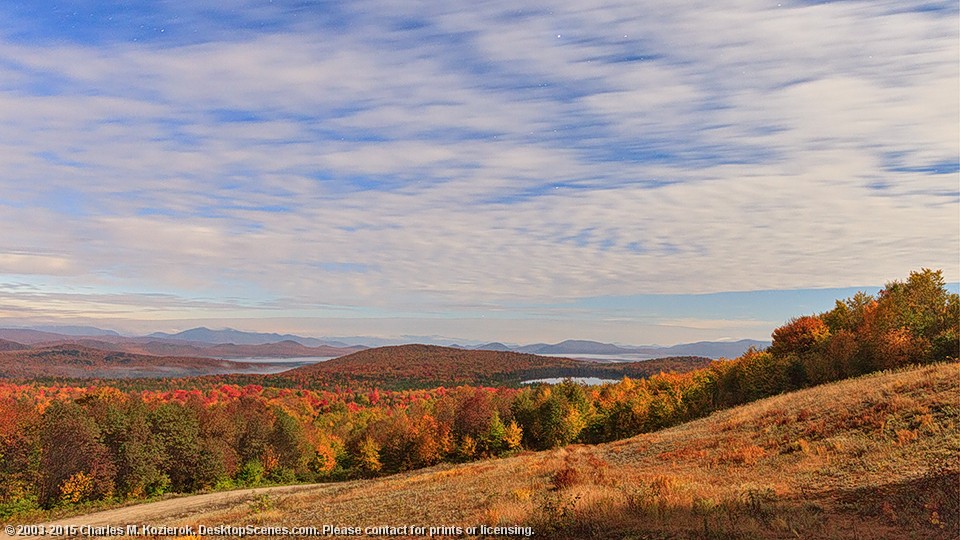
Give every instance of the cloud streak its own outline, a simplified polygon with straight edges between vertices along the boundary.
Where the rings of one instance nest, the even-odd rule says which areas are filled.
[[[376,0],[338,5],[245,2],[137,7],[101,3],[34,20],[5,7],[0,19],[0,227],[17,233],[0,237],[0,273],[14,278],[138,294],[242,298],[247,304],[279,306],[285,300],[397,314],[456,313],[462,303],[504,308],[516,302],[543,304],[600,296],[832,287],[884,282],[922,266],[944,268],[949,280],[957,280],[960,138],[957,9],[953,4],[881,2],[686,4],[558,2],[551,9],[509,2],[433,6]]]

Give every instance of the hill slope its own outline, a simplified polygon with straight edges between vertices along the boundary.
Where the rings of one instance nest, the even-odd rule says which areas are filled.
[[[295,369],[282,375],[296,380],[325,379],[335,378],[397,382],[414,380],[432,383],[472,383],[497,377],[538,372],[545,369],[576,368],[580,362],[564,358],[556,358],[502,351],[475,351],[428,345],[403,345],[369,349],[324,362]]]
[[[9,350],[0,352],[0,378],[25,378],[46,377],[69,378],[121,378],[144,377],[178,377],[225,373],[258,373],[265,369],[263,365],[207,358],[172,356],[152,356],[120,352],[114,352],[78,345],[57,345],[26,350]]]
[[[8,340],[27,345],[32,345],[64,339],[70,337],[64,334],[29,329],[9,328],[0,328],[0,339]]]
[[[187,517],[170,516],[156,523],[307,526],[322,523],[356,526],[411,524],[434,526],[518,525],[532,527],[537,536],[555,538],[954,538],[960,529],[960,457],[960,381],[957,364],[942,364],[863,377],[770,398],[655,433],[603,445],[578,446],[459,466],[442,466],[375,480],[347,482],[269,501],[253,513],[249,504]]]
[[[469,350],[429,345],[402,345],[369,349],[323,362],[302,367],[283,373],[280,377],[303,383],[316,382],[368,382],[386,386],[412,386],[429,387],[438,385],[516,383],[523,380],[547,377],[599,377],[619,379],[625,376],[639,378],[665,371],[687,371],[703,367],[710,363],[710,359],[695,357],[669,358],[639,362],[601,363],[505,351]]]
[[[24,345],[10,340],[0,339],[0,351],[12,351],[25,350],[30,348],[26,345]]]

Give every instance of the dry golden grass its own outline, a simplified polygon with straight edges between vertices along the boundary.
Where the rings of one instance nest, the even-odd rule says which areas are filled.
[[[458,466],[447,465],[375,480],[349,482],[277,499],[256,513],[245,507],[185,520],[179,524],[262,524],[295,526],[332,524],[355,526],[399,525],[524,525],[533,527],[540,538],[809,538],[813,539],[868,538],[959,538],[960,528],[960,367],[953,363],[875,375],[778,396],[655,433],[599,446],[575,445],[562,449]]]

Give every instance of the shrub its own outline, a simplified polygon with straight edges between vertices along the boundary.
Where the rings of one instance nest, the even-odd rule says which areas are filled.
[[[554,473],[552,477],[552,482],[555,490],[561,490],[569,488],[582,483],[583,481],[583,476],[579,470],[569,466],[565,466]]]

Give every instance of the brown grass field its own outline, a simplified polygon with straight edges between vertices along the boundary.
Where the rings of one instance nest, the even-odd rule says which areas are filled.
[[[598,446],[575,445],[560,449],[462,465],[445,465],[390,477],[328,485],[294,495],[263,495],[256,502],[166,521],[171,524],[189,525],[348,526],[528,526],[540,538],[706,539],[799,538],[809,539],[960,538],[960,365],[953,363],[887,372],[773,397],[662,431]],[[489,537],[465,534],[434,537]]]

